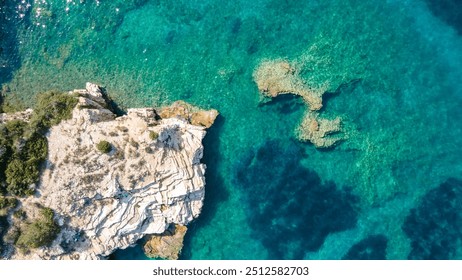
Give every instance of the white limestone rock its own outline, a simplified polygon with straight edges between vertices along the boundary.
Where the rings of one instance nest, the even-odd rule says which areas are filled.
[[[9,114],[5,113],[1,113],[0,116],[0,124],[3,124],[13,120],[18,120],[26,122],[30,122],[29,121],[33,112],[33,110],[31,109],[26,109],[28,110],[12,113]]]
[[[152,108],[129,109],[126,115],[118,117],[104,107],[102,91],[97,85],[87,84],[86,90],[77,90],[72,92],[80,95],[78,104],[73,111],[73,117],[51,128],[48,136],[49,152],[45,170],[41,176],[38,195],[28,198],[22,202],[25,209],[37,202],[54,210],[62,230],[58,237],[50,248],[41,248],[28,255],[23,255],[19,252],[12,258],[25,259],[97,259],[106,257],[117,249],[122,249],[132,245],[146,234],[161,234],[172,224],[186,225],[199,215],[203,204],[206,166],[200,162],[203,152],[202,140],[206,134],[205,127],[192,125],[181,118],[155,119],[156,113]],[[108,141],[113,149],[107,154],[99,152],[96,146],[102,140]],[[158,138],[153,140],[150,136],[150,131],[157,132]]]

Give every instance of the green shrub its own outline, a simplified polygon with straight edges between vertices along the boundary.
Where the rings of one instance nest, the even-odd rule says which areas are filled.
[[[25,196],[34,193],[28,187],[39,179],[39,168],[41,163],[46,159],[47,153],[47,141],[45,137],[37,133],[33,133],[25,142],[20,151],[14,151],[14,147],[6,145],[4,146],[0,146],[0,184],[3,180],[7,186],[6,190],[13,195]]]
[[[3,252],[3,237],[8,230],[9,226],[8,220],[6,216],[0,216],[0,254],[4,253]]]
[[[159,135],[158,133],[154,131],[150,131],[149,136],[151,140],[155,140],[157,139]]]
[[[19,196],[24,196],[32,194],[33,190],[29,189],[29,186],[37,181],[39,177],[38,163],[34,160],[25,161],[17,159],[13,159],[8,165],[5,173],[7,185],[7,191],[11,194]]]
[[[60,227],[56,223],[53,218],[54,214],[52,210],[48,208],[42,208],[41,211],[41,217],[31,223],[27,224],[21,228],[19,236],[15,244],[21,249],[28,251],[27,250],[50,245],[56,237],[60,231]]]
[[[109,153],[112,149],[112,147],[110,143],[104,140],[103,140],[99,142],[96,146],[99,151],[103,153]]]
[[[25,111],[26,107],[23,101],[15,94],[8,94],[7,96],[3,97],[3,102],[0,106],[0,111],[4,113],[13,113],[21,111]]]
[[[2,186],[5,181],[5,172],[7,165],[12,153],[9,145],[4,145],[0,144],[0,193],[2,193],[5,191]]]
[[[68,119],[72,117],[72,109],[77,105],[78,100],[75,96],[68,94],[54,91],[50,91],[42,94],[37,95],[37,100],[35,108],[31,118],[31,128],[36,129],[36,131],[43,131],[54,125],[58,124],[63,120]]]
[[[12,141],[15,141],[22,137],[28,125],[26,122],[19,120],[13,120],[6,123],[5,124],[6,134],[8,138]]]
[[[29,123],[17,120],[8,122],[4,125],[0,126],[0,194],[6,190],[3,188],[5,181],[7,186],[6,191],[13,195],[23,196],[32,194],[33,190],[29,189],[30,185],[37,182],[39,178],[39,167],[46,158],[48,150],[47,140],[44,134],[50,127],[57,124],[64,119],[69,119],[72,115],[72,110],[77,105],[78,100],[75,96],[68,94],[53,91],[37,95],[37,101]],[[16,147],[21,147],[19,151]]]
[[[22,151],[22,158],[23,158],[27,161],[32,160],[39,161],[39,164],[46,159],[48,150],[48,145],[46,137],[41,135],[37,133],[34,133],[30,138],[26,140],[26,142]]]
[[[15,208],[16,207],[18,202],[17,199],[10,197],[0,197],[0,210],[3,209],[11,208]]]
[[[18,219],[23,220],[27,218],[27,214],[26,213],[23,209],[19,209],[13,213],[13,216]]]

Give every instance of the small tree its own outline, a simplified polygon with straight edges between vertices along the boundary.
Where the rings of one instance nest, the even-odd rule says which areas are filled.
[[[149,136],[151,140],[155,140],[157,139],[159,135],[158,133],[154,131],[150,131]]]
[[[103,153],[108,153],[112,150],[112,146],[111,145],[108,141],[103,140],[99,142],[96,146],[99,151]]]
[[[38,164],[35,160],[31,160],[25,161],[18,159],[13,159],[8,165],[5,172],[7,185],[7,191],[11,194],[20,196],[24,196],[32,194],[33,190],[29,189],[29,186],[37,181],[39,176]]]
[[[5,208],[6,209],[12,208],[16,207],[18,202],[16,198],[10,197],[4,197],[0,196],[0,210]]]
[[[60,228],[54,220],[54,214],[52,210],[48,208],[42,208],[41,211],[41,217],[29,224],[27,224],[21,229],[20,234],[15,244],[21,249],[27,251],[30,249],[37,248],[43,246],[49,246],[60,232]]]

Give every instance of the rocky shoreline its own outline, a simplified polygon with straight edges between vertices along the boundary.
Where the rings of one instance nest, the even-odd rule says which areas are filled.
[[[110,110],[103,92],[98,85],[87,83],[86,90],[75,90],[69,93],[77,97],[78,101],[72,112],[72,117],[52,127],[46,135],[48,143],[48,154],[35,195],[20,199],[20,207],[27,217],[36,217],[42,206],[53,210],[55,222],[59,225],[60,231],[50,246],[45,246],[26,252],[19,250],[10,250],[6,258],[11,259],[104,259],[117,249],[123,249],[133,245],[142,238],[148,238],[150,257],[177,258],[184,234],[163,234],[170,228],[183,228],[199,215],[203,204],[206,166],[200,162],[203,152],[202,140],[218,114],[217,110],[203,111],[183,102],[178,102],[169,107],[157,111],[151,108],[128,109],[126,114],[118,117]],[[178,235],[173,251],[162,242],[150,242],[149,239],[158,241],[164,237],[171,239]],[[20,228],[24,222],[10,214],[10,228]],[[161,244],[161,248],[153,248],[153,244]]]

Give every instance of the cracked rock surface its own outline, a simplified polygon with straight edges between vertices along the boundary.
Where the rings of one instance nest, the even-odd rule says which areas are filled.
[[[202,140],[206,133],[204,126],[192,125],[187,119],[175,117],[160,119],[153,108],[129,109],[126,115],[117,117],[107,108],[100,89],[97,85],[88,83],[86,90],[74,90],[73,94],[78,94],[79,102],[73,111],[73,117],[51,128],[47,136],[49,148],[48,158],[45,169],[41,176],[38,195],[28,198],[22,202],[24,208],[37,202],[54,210],[58,222],[62,228],[61,232],[50,248],[40,248],[25,256],[18,252],[12,258],[25,259],[97,259],[106,257],[117,249],[127,248],[148,234],[161,234],[172,225],[186,225],[199,215],[203,204],[206,166],[200,162],[203,152]],[[109,153],[102,153],[96,147],[100,141],[108,141],[112,147]]]

